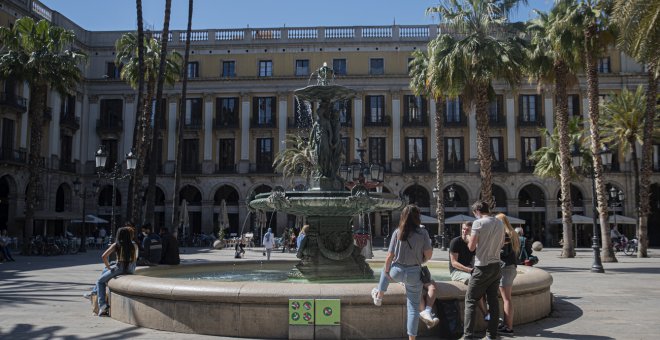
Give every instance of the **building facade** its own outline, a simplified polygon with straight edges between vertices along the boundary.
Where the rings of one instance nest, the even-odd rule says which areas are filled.
[[[408,63],[414,50],[425,50],[428,41],[442,32],[438,26],[378,26],[218,29],[192,31],[190,62],[186,68],[189,78],[185,122],[181,197],[187,201],[192,233],[208,233],[217,228],[224,200],[232,234],[250,231],[256,225],[245,204],[253,194],[269,191],[278,184],[291,189],[305,185],[304,179],[285,179],[271,167],[288,133],[305,133],[309,123],[308,109],[294,97],[293,91],[309,84],[311,74],[325,62],[335,70],[335,83],[357,90],[358,95],[341,108],[342,139],[347,160],[358,158],[357,143],[362,142],[367,149],[365,160],[386,166],[384,190],[407,196],[427,215],[435,216],[436,205],[431,193],[435,185],[435,101],[414,96],[409,87]],[[76,32],[77,46],[90,57],[84,69],[84,79],[75,92],[64,95],[49,93],[43,143],[44,166],[37,217],[37,231],[50,234],[63,232],[72,218],[79,218],[84,203],[88,212],[109,219],[113,210],[118,220],[126,219],[127,181],[118,181],[113,209],[111,182],[95,177],[94,152],[103,144],[109,152],[109,163],[122,162],[132,146],[136,109],[136,92],[119,78],[120,65],[114,65],[115,42],[124,32],[90,32],[36,1],[16,0],[2,2],[0,24],[9,26],[16,18],[27,15],[46,20]],[[549,142],[538,128],[554,129],[553,110],[555,102],[550,89],[538,91],[536,83],[523,82],[513,89],[503,82],[495,82],[496,96],[490,107],[491,144],[494,160],[494,194],[497,210],[525,220],[528,234],[550,246],[558,245],[562,226],[552,222],[561,216],[559,181],[535,177],[531,153]],[[28,115],[29,90],[25,84],[4,80],[0,108],[0,229],[8,228],[13,235],[21,235],[27,183]],[[450,186],[456,191],[453,201],[446,200],[446,216],[469,213],[468,204],[478,198],[480,185],[476,143],[476,123],[473,110],[459,98],[447,100],[439,111],[444,116],[445,196]],[[176,118],[180,109],[181,83],[164,89],[164,118],[154,123],[158,136],[158,175],[156,201],[156,226],[171,226],[175,158]],[[599,60],[600,90],[603,97],[646,83],[643,68],[618,50],[611,49]],[[617,151],[607,175],[607,185],[623,191],[628,199],[611,205],[618,215],[636,216],[630,154]],[[658,142],[654,147],[654,170],[649,234],[652,244],[660,244],[660,151]],[[574,213],[592,216],[591,181],[587,179],[572,183]],[[569,115],[587,118],[586,80],[580,75],[578,84],[570,88]],[[370,219],[375,236],[390,235],[399,217],[396,213],[373,214]],[[278,234],[295,223],[295,216],[272,214],[267,220]],[[96,194],[93,199],[78,198],[72,184],[77,177]],[[172,31],[168,47],[183,52],[185,43],[185,31]],[[588,245],[592,226],[579,225],[576,229],[578,245]],[[634,236],[634,225],[622,228],[630,236]],[[458,225],[450,227],[450,234],[458,234]],[[437,226],[430,225],[431,233],[437,233]]]

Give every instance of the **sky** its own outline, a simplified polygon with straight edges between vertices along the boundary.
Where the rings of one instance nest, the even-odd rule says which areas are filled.
[[[289,27],[390,25],[395,23],[399,25],[421,25],[437,23],[437,19],[425,15],[426,8],[439,4],[439,0],[334,0],[330,1],[308,0],[194,0],[193,29],[243,28],[248,27],[260,28]],[[135,0],[39,0],[45,5],[69,18],[86,30],[97,31],[136,30]],[[162,29],[164,10],[164,0],[142,0],[145,25],[148,29],[157,30]],[[185,30],[187,22],[188,0],[172,0],[170,30]],[[532,15],[532,9],[549,10],[554,0],[528,0],[529,5],[519,8],[513,15],[513,21],[525,21]]]

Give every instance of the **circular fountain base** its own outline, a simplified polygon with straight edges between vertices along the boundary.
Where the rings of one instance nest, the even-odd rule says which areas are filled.
[[[288,338],[288,299],[293,298],[332,298],[341,300],[341,338],[357,339],[401,338],[406,336],[406,301],[404,288],[397,284],[392,285],[386,294],[381,307],[375,307],[369,293],[376,283],[313,283],[267,282],[222,282],[202,280],[191,281],[171,278],[157,277],[166,274],[177,275],[186,273],[218,270],[219,265],[227,269],[233,267],[227,264],[208,263],[189,265],[167,266],[139,269],[135,275],[124,276],[110,281],[111,295],[111,317],[119,321],[138,326],[176,332],[238,337],[279,339]],[[513,286],[513,303],[516,310],[514,324],[523,324],[543,318],[551,312],[552,296],[550,290],[553,278],[545,271],[531,267],[520,266]],[[459,300],[462,309],[466,286],[461,283],[443,281],[438,283],[440,300]],[[420,325],[420,336],[429,335],[431,331]],[[271,261],[270,263],[287,263],[293,266],[297,262],[289,261]],[[236,266],[260,264],[246,261]],[[485,328],[483,321],[479,320],[477,327]]]

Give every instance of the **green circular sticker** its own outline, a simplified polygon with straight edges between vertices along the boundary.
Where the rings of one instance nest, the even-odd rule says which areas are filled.
[[[306,311],[303,315],[303,319],[306,321],[310,321],[312,317],[311,313],[307,312]]]
[[[303,307],[304,309],[308,310],[312,309],[310,308],[312,307],[310,302],[304,302]]]
[[[300,305],[297,301],[294,301],[291,306],[293,306],[291,307],[295,310],[299,309]]]
[[[301,318],[300,317],[299,313],[295,312],[291,314],[291,318],[293,321],[297,321]]]
[[[331,316],[333,312],[332,310],[333,309],[329,307],[325,307],[323,310],[323,314],[326,316]]]

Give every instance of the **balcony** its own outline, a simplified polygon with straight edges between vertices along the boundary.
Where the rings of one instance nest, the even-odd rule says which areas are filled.
[[[520,171],[522,173],[531,173],[533,172],[535,168],[535,164],[533,161],[527,160],[523,160],[523,162],[521,162],[521,166]]]
[[[415,172],[419,173],[426,172],[430,172],[429,167],[429,163],[427,162],[423,162],[419,161],[421,162],[416,162],[413,164],[405,164],[404,167],[404,171],[409,172]]]
[[[368,114],[365,118],[365,122],[364,123],[365,127],[389,127],[391,124],[391,117],[386,115],[384,117],[383,115],[381,119],[374,119],[369,115]]]
[[[74,162],[70,162],[62,161],[59,165],[59,170],[65,172],[72,173],[76,173],[76,165]]]
[[[503,115],[491,116],[489,114],[489,126],[494,127],[505,127],[506,125],[506,120],[504,116]]]
[[[258,121],[260,120],[252,118],[250,125],[251,128],[277,128],[277,126],[276,122],[274,118],[270,120],[264,120]]]
[[[183,174],[200,174],[201,172],[201,163],[182,163],[182,167],[181,169]]]
[[[27,102],[26,98],[10,93],[6,93],[2,92],[4,93],[0,93],[0,105],[18,110],[20,112],[27,112]]]
[[[197,119],[193,119],[188,121],[184,121],[184,129],[189,130],[198,130],[202,129],[203,125],[203,122],[201,118]]]
[[[445,160],[444,168],[444,172],[447,173],[454,173],[465,172],[465,163],[462,161],[453,161]]]
[[[217,164],[216,167],[216,171],[214,171],[218,174],[228,174],[237,173],[236,164]]]
[[[0,148],[0,161],[7,162],[26,164],[27,162],[27,155],[25,151],[24,151],[9,149],[2,148],[1,150]]]
[[[274,169],[271,163],[251,163],[250,166],[250,172],[253,173],[270,174],[274,173]]]
[[[110,119],[104,118],[106,119],[97,119],[96,130],[98,134],[110,134],[114,133],[118,134],[123,131],[123,120],[119,119]]]
[[[80,118],[75,116],[76,115],[72,112],[63,112],[61,113],[60,122],[60,126],[63,127],[68,128],[74,131],[77,131],[80,127]]]
[[[235,129],[239,128],[238,117],[234,116],[229,117],[215,118],[213,122],[213,128],[217,130],[228,129]]]
[[[459,119],[455,119],[458,117],[452,117],[452,119],[448,119],[447,115],[444,116],[444,127],[449,128],[457,128],[466,127],[467,125],[467,118],[465,115],[461,114],[458,118]]]
[[[404,114],[402,125],[404,127],[423,127],[428,126],[428,116],[427,114],[423,114],[419,115],[419,114],[412,115],[408,114]]]
[[[491,168],[493,172],[508,172],[508,170],[507,163],[502,161],[495,161],[493,160],[491,164]]]
[[[537,115],[534,120],[529,118],[531,117],[528,117],[520,116],[518,120],[518,126],[521,127],[544,127],[545,123],[544,124],[544,119],[542,115]]]

